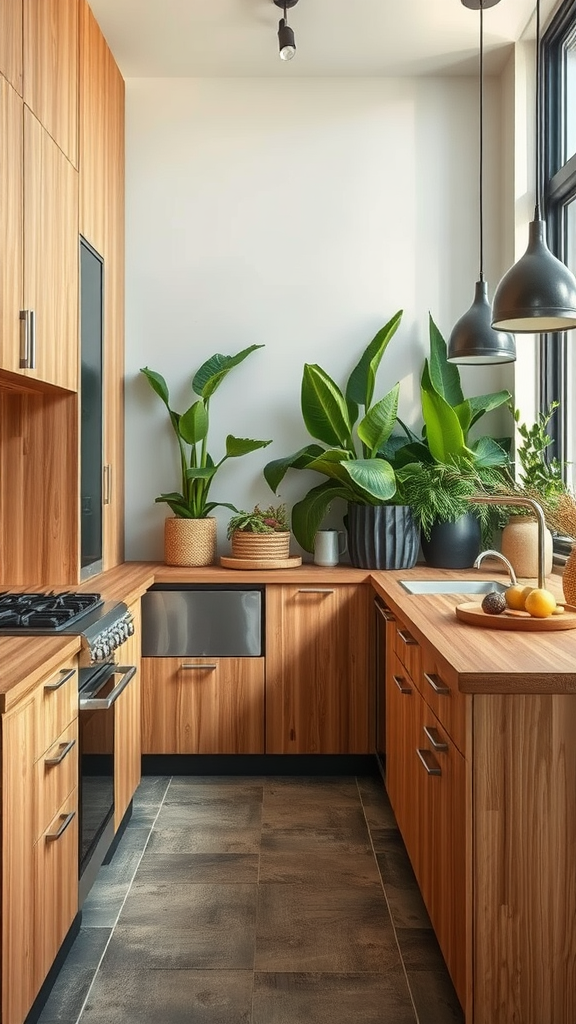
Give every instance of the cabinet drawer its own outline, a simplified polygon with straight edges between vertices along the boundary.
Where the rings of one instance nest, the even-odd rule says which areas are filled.
[[[41,756],[34,764],[35,832],[36,841],[48,827],[61,805],[77,786],[78,782],[78,735],[77,720],[75,720]]]
[[[76,788],[62,804],[35,846],[35,929],[34,971],[37,989],[42,984],[74,919],[78,909],[78,792]]]
[[[404,625],[398,618],[395,625],[394,640],[394,652],[401,662],[414,682],[418,683],[422,670],[422,652],[419,644],[410,632],[409,628]]]
[[[69,664],[48,675],[39,685],[37,689],[35,712],[34,749],[33,761],[36,761],[56,740],[73,720],[77,717],[78,701],[78,688],[77,669],[75,664]]]
[[[422,653],[422,664],[420,677],[414,677],[426,702],[433,711],[462,754],[467,755],[466,728],[468,711],[471,705],[469,696],[459,691],[454,683],[450,682],[435,661],[432,654],[425,650]]]

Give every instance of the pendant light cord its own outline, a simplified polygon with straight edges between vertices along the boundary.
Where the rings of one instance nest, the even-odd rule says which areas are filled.
[[[535,183],[536,189],[535,216],[535,220],[541,220],[541,140],[540,136],[541,128],[541,98],[540,75],[540,0],[537,0],[536,5],[536,114],[536,123],[535,127],[536,133],[535,145],[536,157],[536,174]]]
[[[483,16],[483,0],[480,1],[480,44],[479,49],[480,71],[479,106],[479,218],[480,222],[479,227],[479,279],[482,283],[484,279],[483,266],[484,235],[483,198],[483,135],[484,65],[483,42],[484,37]]]

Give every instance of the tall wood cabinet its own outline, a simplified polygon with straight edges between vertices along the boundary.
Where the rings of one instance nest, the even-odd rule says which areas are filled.
[[[369,588],[361,584],[337,584],[316,586],[268,585],[266,592],[266,753],[322,754],[360,754],[373,752],[372,721],[371,646],[372,608]]]
[[[0,72],[21,96],[22,92],[22,34],[23,12],[23,0],[0,0]]]
[[[79,0],[18,0],[17,6],[23,5],[23,99],[74,167],[78,167],[78,93],[79,59],[78,42]]]

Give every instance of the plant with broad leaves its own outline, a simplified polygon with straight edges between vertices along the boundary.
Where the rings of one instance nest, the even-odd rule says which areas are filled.
[[[261,509],[257,504],[251,512],[240,510],[237,515],[233,516],[228,523],[227,532],[228,540],[235,531],[247,532],[263,534],[269,534],[277,532],[288,532],[290,528],[288,520],[286,506],[282,504],[276,507],[271,505],[265,509]]]
[[[166,503],[177,518],[201,519],[208,517],[217,506],[227,507],[236,513],[236,507],[228,503],[208,500],[210,488],[215,475],[226,460],[242,456],[269,445],[271,441],[239,438],[229,434],[226,438],[224,455],[218,462],[214,461],[207,449],[210,403],[213,395],[230,371],[262,345],[253,345],[232,356],[217,354],[211,356],[197,371],[192,380],[192,390],[199,397],[182,415],[171,409],[168,387],[163,376],[147,367],[141,369],[153,390],[166,406],[172,427],[177,440],[181,471],[181,491],[161,494],[154,501],[161,503]]]
[[[381,329],[367,347],[350,375],[344,392],[318,364],[305,364],[301,390],[301,407],[303,419],[309,434],[323,444],[308,444],[291,455],[269,462],[264,469],[264,475],[271,489],[276,492],[288,469],[312,469],[329,478],[323,483],[312,488],[292,509],[292,529],[297,540],[305,550],[312,551],[315,535],[334,498],[342,498],[350,502],[373,505],[393,503],[396,495],[396,480],[394,468],[381,452],[395,427],[398,407],[399,383],[382,398],[373,403],[377,371],[384,353],[400,322],[402,314],[401,309]],[[360,406],[364,412],[359,423]]]

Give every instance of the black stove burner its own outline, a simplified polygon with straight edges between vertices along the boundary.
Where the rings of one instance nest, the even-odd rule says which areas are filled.
[[[12,593],[6,592],[0,594],[0,626],[3,630],[34,629],[58,630],[71,625],[89,611],[102,604],[101,595],[96,593],[78,593],[72,592],[52,593]]]

